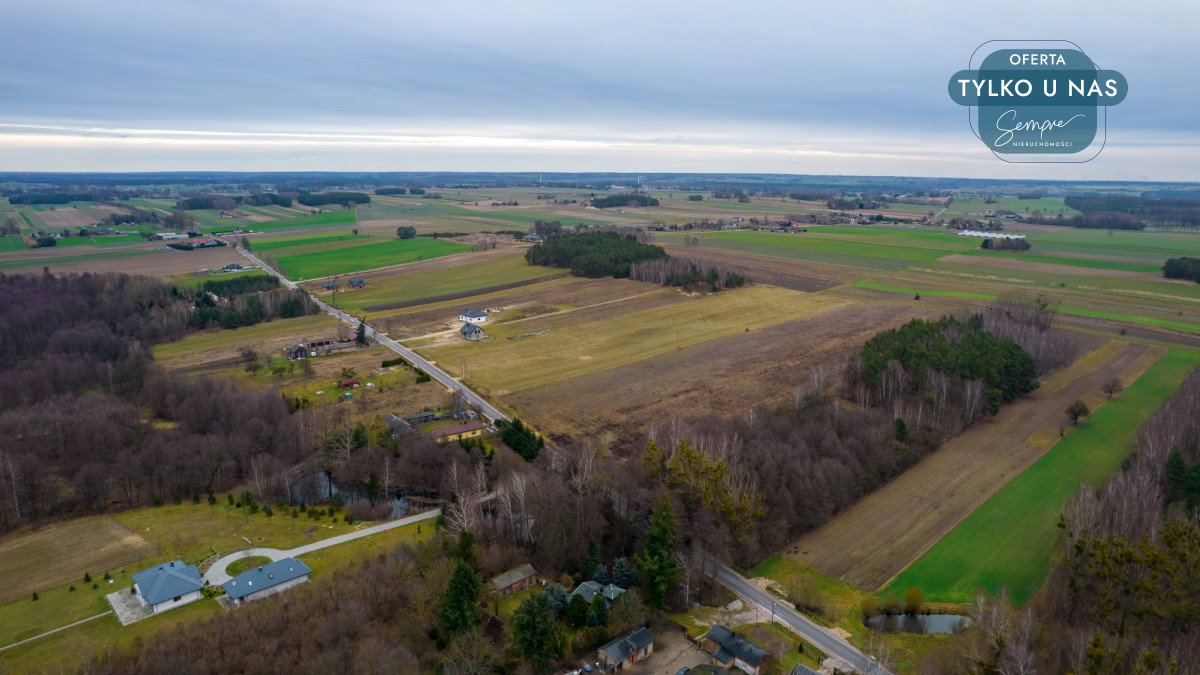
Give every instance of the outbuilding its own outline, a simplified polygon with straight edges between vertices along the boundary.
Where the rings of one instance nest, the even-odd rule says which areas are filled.
[[[527,563],[518,567],[508,570],[493,578],[489,582],[491,592],[503,597],[510,596],[528,588],[536,581],[536,569],[531,565]]]
[[[646,627],[641,627],[623,635],[600,647],[597,654],[599,662],[606,671],[618,671],[630,668],[638,662],[648,658],[654,651],[654,639],[652,634]]]

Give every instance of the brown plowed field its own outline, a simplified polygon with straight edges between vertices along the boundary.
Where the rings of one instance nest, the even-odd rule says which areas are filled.
[[[760,404],[784,400],[806,381],[809,368],[817,362],[826,363],[835,379],[846,355],[879,331],[899,325],[917,316],[934,315],[933,307],[918,304],[879,304],[845,306],[808,318],[778,324],[750,332],[735,334],[613,369],[515,392],[503,397],[505,403],[532,420],[542,432],[561,438],[612,432],[621,440],[635,441],[649,424],[661,424],[675,416],[686,419],[700,416],[738,414]]]
[[[800,291],[818,291],[848,282],[855,276],[855,269],[841,266],[816,264],[782,258],[730,251],[721,249],[683,246],[675,244],[660,244],[671,256],[707,261],[727,266],[756,282]]]
[[[96,575],[151,556],[158,551],[158,547],[108,517],[88,517],[51,525],[27,532],[11,534],[0,540],[0,577],[6,581],[0,591],[0,603],[7,603],[19,598],[25,598],[37,590],[43,590],[81,579],[85,573]]]
[[[1164,348],[1113,340],[1081,356],[1073,364],[1050,375],[1036,392],[1004,407],[997,417],[968,429],[894,480],[875,491],[822,527],[789,545],[785,553],[825,573],[871,591],[881,588],[1012,478],[1043,454],[1059,437],[1059,428],[1065,424],[1064,408],[1079,397],[1094,408],[1102,403],[1101,383],[1115,375],[1128,385],[1165,352]]]

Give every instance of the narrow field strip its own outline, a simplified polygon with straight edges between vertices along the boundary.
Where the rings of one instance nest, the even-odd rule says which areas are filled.
[[[1102,406],[1078,428],[1054,445],[1047,453],[988,500],[881,591],[886,595],[901,594],[911,587],[920,588],[928,599],[968,603],[977,588],[993,593],[1007,587],[1016,602],[1025,603],[1042,583],[1053,561],[1058,544],[1057,516],[1082,484],[1099,485],[1112,475],[1130,452],[1140,427],[1200,362],[1200,352],[1173,348],[1116,398]]]

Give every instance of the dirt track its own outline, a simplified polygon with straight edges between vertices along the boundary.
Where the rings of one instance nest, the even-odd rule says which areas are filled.
[[[1100,385],[1115,374],[1129,384],[1164,353],[1166,349],[1113,340],[1080,357],[1070,366],[1050,375],[1035,393],[1007,406],[993,420],[981,423],[954,438],[924,460],[818,529],[789,545],[784,553],[825,573],[868,590],[880,589],[988,498],[1056,443],[1065,420],[1063,410],[1071,401],[1082,397],[1093,409],[1104,401]]]

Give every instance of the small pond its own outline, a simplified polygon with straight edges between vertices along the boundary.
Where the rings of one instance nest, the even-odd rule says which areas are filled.
[[[934,614],[924,614],[878,615],[868,619],[868,626],[874,630],[884,632],[902,632],[924,634],[956,634],[962,631],[968,622],[968,618],[955,614]]]

